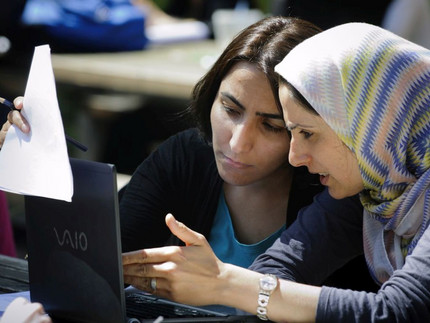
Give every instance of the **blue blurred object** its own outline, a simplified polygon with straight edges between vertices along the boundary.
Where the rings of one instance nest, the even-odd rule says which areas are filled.
[[[44,32],[54,39],[63,48],[72,51],[118,51],[139,50],[145,48],[148,42],[144,29],[145,13],[128,0],[28,0],[21,19],[24,26],[43,28]]]

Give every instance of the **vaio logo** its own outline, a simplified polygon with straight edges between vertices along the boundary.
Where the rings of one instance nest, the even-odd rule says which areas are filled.
[[[55,227],[54,226],[54,231],[58,242],[60,246],[66,245],[70,245],[71,248],[75,250],[79,250],[86,251],[88,247],[88,241],[86,236],[84,232],[79,232],[75,231],[71,233],[70,231],[66,229],[62,234],[60,237],[60,235],[57,231]]]

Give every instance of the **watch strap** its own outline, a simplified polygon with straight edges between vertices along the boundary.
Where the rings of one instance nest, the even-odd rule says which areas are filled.
[[[267,306],[269,302],[270,296],[272,293],[276,288],[278,284],[278,280],[276,276],[269,274],[266,275],[260,279],[260,288],[258,297],[257,316],[259,319],[267,321],[268,320],[267,311]],[[271,288],[266,290],[261,287],[261,281],[264,279],[273,279],[274,281]]]

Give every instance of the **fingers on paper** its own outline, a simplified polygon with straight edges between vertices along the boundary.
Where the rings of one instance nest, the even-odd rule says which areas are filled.
[[[7,118],[9,123],[11,124],[15,124],[22,132],[27,133],[31,130],[27,121],[18,110],[14,110],[14,111],[9,112]]]

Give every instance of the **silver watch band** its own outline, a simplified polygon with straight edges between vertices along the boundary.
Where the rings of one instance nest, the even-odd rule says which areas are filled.
[[[270,296],[276,288],[278,284],[278,280],[276,276],[268,274],[260,278],[259,284],[260,288],[258,297],[257,316],[259,319],[267,321],[268,319],[267,310],[267,306],[269,302]]]
[[[257,316],[259,319],[264,320],[268,320],[267,311],[267,307],[269,300],[270,295],[266,295],[262,293],[259,293],[258,299]]]

